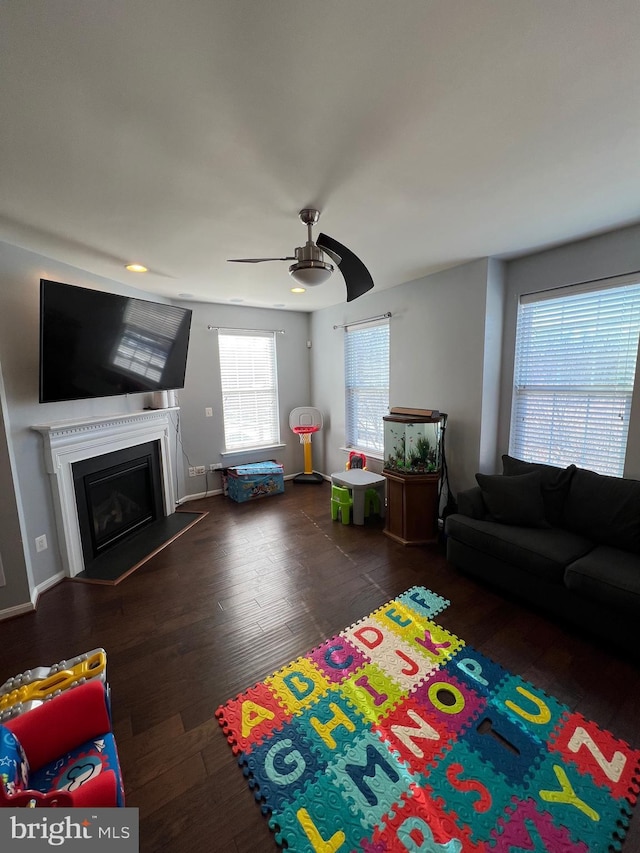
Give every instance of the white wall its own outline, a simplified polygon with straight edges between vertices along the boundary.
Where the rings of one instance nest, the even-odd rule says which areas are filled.
[[[298,438],[289,430],[289,414],[294,407],[310,405],[310,353],[306,345],[309,335],[310,314],[304,313],[205,303],[182,302],[193,311],[185,388],[179,392],[180,413],[185,472],[188,467],[222,462],[220,454],[224,449],[224,431],[218,353],[217,332],[208,330],[207,326],[269,330],[284,330],[284,334],[276,334],[276,345],[278,374],[280,435],[284,448],[235,455],[224,459],[225,466],[275,458],[285,466],[285,475],[298,473],[303,470],[303,455]],[[198,496],[221,487],[220,474],[214,473],[205,477],[183,478],[180,487],[180,497]],[[205,417],[206,407],[213,408],[213,417]]]
[[[492,331],[487,339],[485,318],[487,310],[489,269],[488,259],[482,259],[383,291],[372,291],[352,303],[332,307],[313,314],[311,337],[313,345],[312,376],[313,404],[323,411],[325,425],[314,450],[314,468],[327,472],[344,468],[346,454],[339,449],[344,443],[345,403],[344,398],[343,331],[332,327],[390,311],[390,405],[440,409],[449,415],[446,448],[452,492],[475,484],[474,474],[479,470],[483,403],[483,385],[496,365],[495,351],[500,344],[499,331]],[[492,270],[492,323],[496,312],[499,327],[501,311],[499,270]],[[494,435],[493,449],[485,436],[488,455],[495,455],[495,426],[489,426]],[[491,392],[497,409],[498,384],[492,381]],[[491,351],[490,368],[485,371],[485,353]]]

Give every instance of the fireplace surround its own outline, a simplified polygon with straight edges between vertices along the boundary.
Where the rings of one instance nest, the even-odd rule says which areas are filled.
[[[32,428],[43,435],[45,468],[50,474],[60,549],[66,575],[72,578],[85,570],[85,562],[74,475],[87,461],[109,454],[153,443],[157,443],[159,488],[157,511],[166,516],[175,512],[175,495],[171,465],[170,414],[178,408],[173,407],[168,409],[144,411],[114,416],[88,418],[36,425]]]

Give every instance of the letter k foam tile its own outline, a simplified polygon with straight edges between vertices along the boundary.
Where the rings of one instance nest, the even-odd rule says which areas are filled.
[[[449,602],[424,587],[413,587],[217,709],[216,716],[278,842],[291,853],[591,853],[620,850],[640,788],[640,752],[488,658],[432,620]]]

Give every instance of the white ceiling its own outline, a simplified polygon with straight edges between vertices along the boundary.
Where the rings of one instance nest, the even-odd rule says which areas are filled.
[[[292,295],[287,263],[228,264],[226,258],[290,255],[307,237],[297,212],[308,205],[322,210],[319,229],[351,248],[367,265],[378,288],[387,288],[481,256],[511,256],[640,221],[640,2],[633,0],[188,0],[2,0],[0,7],[0,239],[166,297],[189,293],[199,300],[312,310],[345,301],[342,274],[300,296]],[[151,273],[137,276],[122,269],[129,260],[144,263]]]

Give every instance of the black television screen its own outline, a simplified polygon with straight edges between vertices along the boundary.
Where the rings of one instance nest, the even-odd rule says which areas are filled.
[[[148,301],[41,279],[40,288],[40,386],[39,399],[41,403],[183,388],[184,384],[192,310],[175,306]]]

